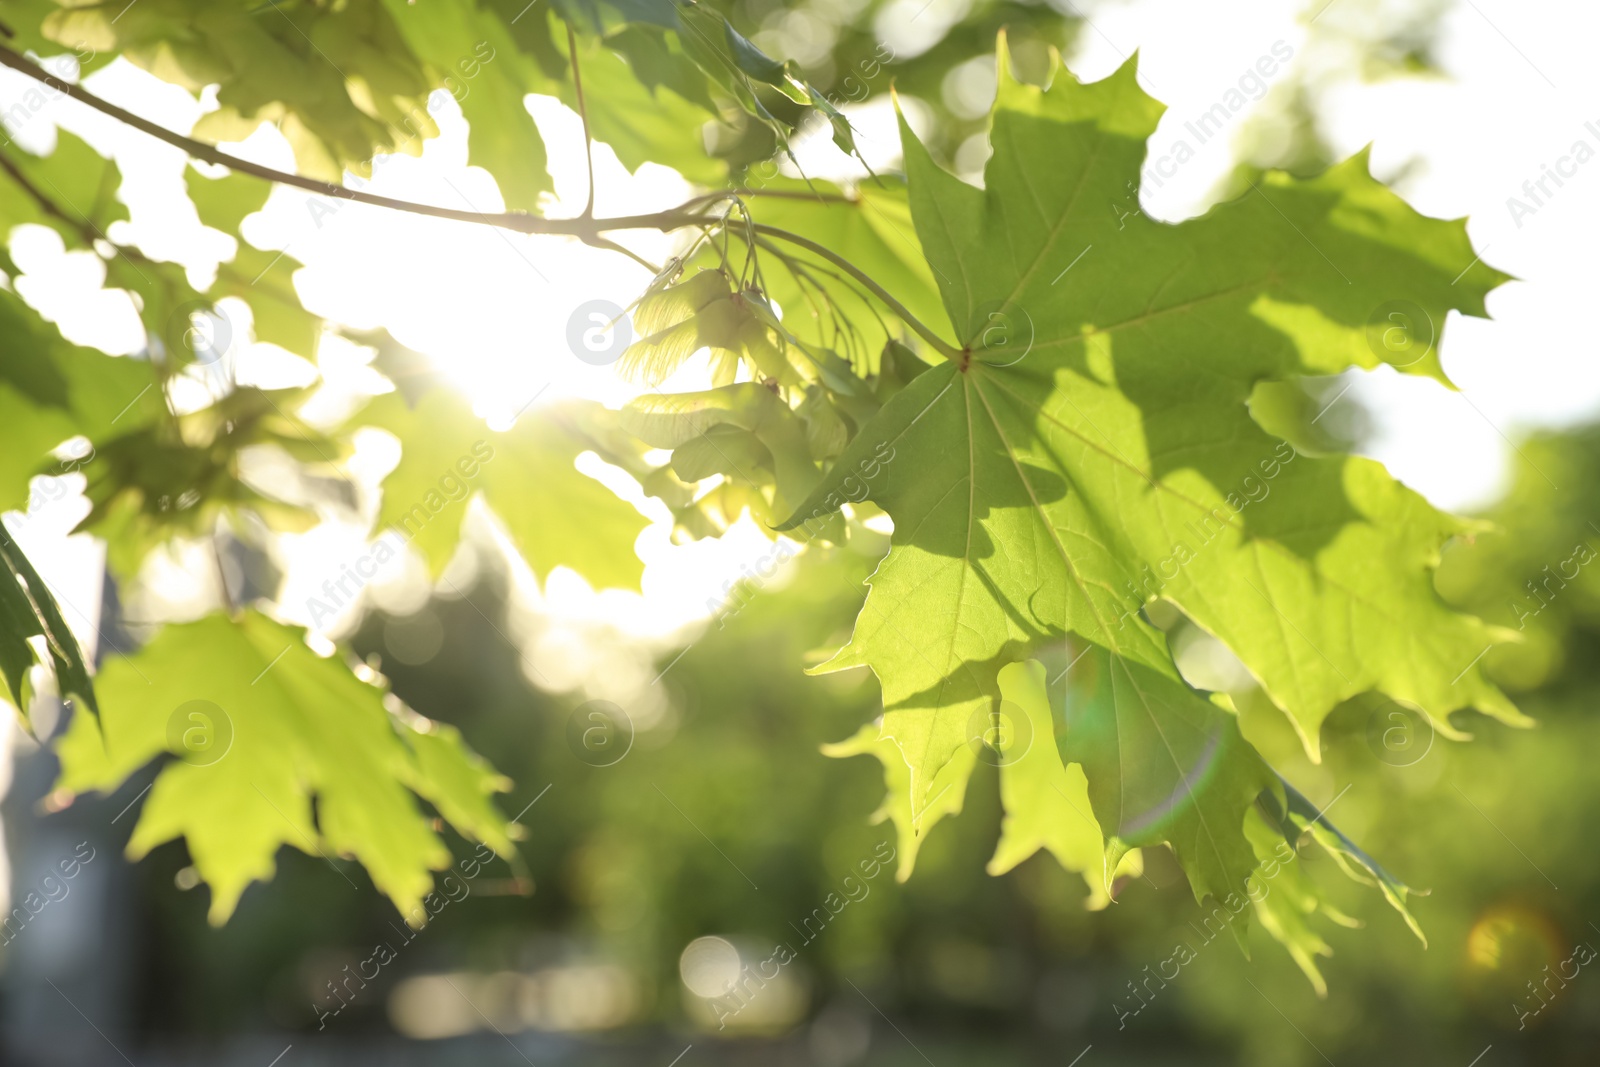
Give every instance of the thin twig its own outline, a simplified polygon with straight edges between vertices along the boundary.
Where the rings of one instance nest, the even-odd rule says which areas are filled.
[[[584,236],[610,230],[633,229],[675,229],[698,222],[701,216],[678,209],[640,215],[603,219],[554,219],[520,213],[491,213],[459,210],[376,195],[256,164],[229,154],[209,144],[170,131],[92,93],[77,84],[60,79],[11,49],[0,45],[0,66],[8,67],[148,135],[184,151],[191,157],[265,180],[333,198],[454,221],[491,225],[522,233]]]
[[[661,273],[662,268],[622,245],[603,236],[596,235],[584,238],[584,242],[594,247],[616,252],[624,255],[651,271],[652,275],[657,275]]]
[[[696,198],[683,206],[660,212],[611,218],[553,219],[521,213],[488,213],[447,208],[385,197],[259,165],[224,152],[212,145],[175,133],[99,97],[80,86],[57,77],[10,48],[0,44],[0,65],[14,70],[196,158],[265,180],[334,198],[438,218],[496,226],[520,233],[566,235],[588,240],[610,230],[655,229],[665,232],[707,222],[707,217],[688,208],[728,198],[727,192]],[[918,319],[874,279],[842,257],[810,239],[773,226],[752,223],[746,215],[747,233],[773,237],[812,251],[850,274],[929,344],[949,359],[960,360],[962,353]]]
[[[218,580],[220,593],[223,604],[229,616],[236,619],[238,614],[238,608],[230,590],[226,571],[217,537],[220,532],[220,528],[214,529],[209,540]]]
[[[115,243],[102,236],[92,222],[69,212],[36,185],[29,178],[4,151],[0,149],[0,168],[28,197],[34,201],[45,215],[58,220],[75,231],[79,237],[87,246],[94,248],[103,243],[111,248],[117,256],[125,259],[143,276],[137,265],[142,262],[153,267],[153,262],[137,250]],[[164,381],[163,367],[151,359],[148,363],[156,385]],[[169,400],[165,406],[169,417],[176,421]]]
[[[593,143],[580,70],[575,33],[569,23],[567,30],[569,51],[576,97],[576,101],[584,132],[588,182],[587,200],[580,217],[586,219],[593,217],[596,190],[593,151]]]

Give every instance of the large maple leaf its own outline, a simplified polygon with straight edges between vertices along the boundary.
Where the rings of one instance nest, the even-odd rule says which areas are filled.
[[[1365,458],[1303,456],[1253,419],[1249,400],[1259,383],[1387,363],[1444,380],[1434,342],[1449,310],[1484,315],[1483,295],[1506,278],[1476,257],[1461,222],[1423,218],[1369,174],[1363,154],[1308,180],[1268,173],[1245,195],[1177,225],[1152,220],[1137,208],[1140,166],[1163,107],[1138,89],[1133,61],[1105,80],[1084,85],[1058,66],[1047,89],[1015,81],[1002,43],[984,189],[943,172],[902,122],[913,220],[957,338],[957,356],[919,376],[865,426],[834,468],[843,476],[887,444],[898,458],[869,482],[868,496],[894,518],[892,548],[875,573],[852,639],[822,670],[868,665],[884,686],[883,738],[892,738],[911,771],[904,817],[918,837],[953,806],[973,762],[965,747],[1000,706],[1002,669],[1074,634],[1095,652],[1071,668],[1062,758],[1081,764],[1111,851],[1160,840],[1172,843],[1198,895],[1224,892],[1247,876],[1254,856],[1242,828],[1245,808],[1278,785],[1226,710],[1189,688],[1141,607],[1162,596],[1231,648],[1293,723],[1315,759],[1320,723],[1339,702],[1373,689],[1420,706],[1447,732],[1449,712],[1469,705],[1510,722],[1522,717],[1477,665],[1498,631],[1445,605],[1431,583],[1441,544],[1464,529]],[[826,477],[789,525],[826,513],[840,498],[840,477]]]

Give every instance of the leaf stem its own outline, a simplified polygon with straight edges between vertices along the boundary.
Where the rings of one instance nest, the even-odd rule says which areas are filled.
[[[215,566],[221,599],[224,607],[231,619],[238,620],[238,606],[230,590],[226,568],[223,561],[221,549],[217,539],[221,531],[220,520],[218,524],[213,530],[209,539],[212,556]]]
[[[865,272],[829,249],[801,235],[776,227],[758,223],[751,226],[755,233],[785,241],[817,254],[849,274],[886,305],[908,326],[936,350],[953,361],[960,361],[963,353],[941,337],[928,326],[915,317],[908,309]]]

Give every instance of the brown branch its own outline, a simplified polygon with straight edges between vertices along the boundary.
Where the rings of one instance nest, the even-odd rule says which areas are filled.
[[[4,152],[0,150],[0,169],[16,183],[39,207],[46,215],[58,219],[76,231],[86,244],[92,246],[100,235],[83,220],[70,215],[39,189]]]
[[[127,260],[146,281],[150,280],[139,267],[140,262],[153,267],[156,263],[137,249],[114,242],[75,206],[72,212],[67,211],[33,182],[17,165],[4,150],[0,150],[0,170],[37,204],[44,214],[60,221],[73,230],[87,247],[94,247],[101,242],[110,247],[116,256]]]
[[[609,230],[638,229],[672,230],[703,221],[701,216],[680,209],[648,214],[601,219],[590,218],[552,219],[520,213],[490,213],[460,210],[390,198],[266,167],[228,154],[217,147],[171,131],[99,97],[80,86],[57,77],[8,47],[0,45],[0,65],[14,70],[200,160],[265,180],[332,198],[449,220],[491,225],[521,233],[590,236]]]
[[[630,253],[600,237],[606,231],[632,229],[656,229],[664,232],[715,221],[693,207],[708,208],[721,200],[740,197],[735,190],[699,196],[676,208],[655,213],[607,218],[552,219],[520,213],[489,213],[452,209],[380,196],[256,164],[221,151],[217,147],[170,131],[99,97],[76,84],[53,75],[11,48],[0,44],[0,65],[14,70],[196,158],[265,180],[334,198],[448,220],[491,225],[521,233],[575,236],[590,244]],[[939,336],[867,274],[836,253],[807,238],[776,227],[756,224],[746,216],[745,239],[754,256],[754,236],[758,234],[786,241],[817,254],[853,277],[946,358],[958,359],[963,353]],[[13,166],[0,165],[35,193]],[[764,195],[793,196],[802,194],[775,190]],[[817,193],[818,199],[850,199],[846,197],[825,197]]]

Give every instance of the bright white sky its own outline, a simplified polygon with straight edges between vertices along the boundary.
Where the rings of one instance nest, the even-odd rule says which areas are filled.
[[[1338,66],[1339,38],[1381,5],[1370,0],[1332,0],[1309,38],[1296,4],[1233,0],[1226,10],[1185,0],[1104,0],[1079,6],[1092,22],[1069,63],[1081,77],[1102,78],[1137,48],[1147,89],[1171,107],[1151,146],[1152,159],[1171,151],[1184,123],[1217,102],[1278,41],[1294,51],[1289,71],[1303,71],[1319,89],[1326,135],[1341,156],[1373,143],[1373,168],[1426,214],[1473,217],[1470,232],[1488,262],[1521,278],[1490,297],[1493,321],[1451,319],[1443,336],[1443,362],[1462,392],[1386,372],[1359,375],[1351,393],[1377,413],[1380,429],[1368,451],[1443,507],[1468,508],[1491,500],[1506,476],[1509,441],[1528,429],[1586,418],[1600,403],[1600,372],[1579,313],[1600,287],[1600,268],[1575,240],[1600,214],[1600,159],[1584,167],[1533,215],[1514,221],[1506,201],[1581,138],[1600,150],[1600,111],[1584,113],[1600,76],[1586,50],[1600,34],[1600,11],[1590,5],[1464,0],[1447,16],[1440,58],[1450,78],[1365,84],[1318,74]],[[621,257],[558,238],[536,238],[352,205],[318,219],[302,194],[281,188],[244,232],[262,247],[281,248],[307,265],[295,279],[308,307],[334,321],[366,329],[380,324],[447,370],[489,420],[501,423],[543,388],[538,405],[572,394],[618,403],[632,393],[610,373],[574,358],[564,337],[574,307],[600,297],[626,306],[648,281],[646,271]],[[544,591],[522,582],[517,630],[546,684],[616,698],[648,687],[648,655],[597,653],[583,634],[616,629],[664,649],[669,634],[706,617],[723,584],[768,547],[749,525],[719,542],[673,548],[659,522],[638,544],[647,566],[643,596],[593,592],[574,576],[559,574]],[[182,260],[203,284],[232,244],[200,226],[181,191],[182,154],[67,102],[52,104],[19,133],[22,143],[48,147],[57,120],[119,159],[133,219],[111,233],[156,257]],[[92,256],[64,256],[54,235],[35,231],[16,247],[19,291],[76,340],[123,353],[139,347],[138,326],[124,297],[100,292]],[[465,166],[465,130],[452,101],[440,116],[445,133],[416,158],[383,161],[371,189],[390,196],[490,211],[503,208],[498,190],[486,173]],[[80,537],[67,547],[59,539],[82,512],[69,502],[33,517],[21,536],[87,616],[98,602],[97,549]],[[1258,108],[1254,103],[1158,190],[1145,189],[1144,210],[1166,219],[1196,212],[1233,163],[1232,138]],[[287,546],[286,617],[309,623],[303,598],[362,550],[363,531],[328,525]],[[174,129],[187,130],[202,108],[184,93],[120,63],[90,79],[93,90]],[[689,190],[674,173],[650,166],[631,177],[603,150],[597,163],[601,214],[644,212],[681,201]],[[584,197],[581,138],[576,117],[549,99],[529,98],[556,162],[557,214],[576,214]],[[887,111],[879,104],[857,116],[866,150],[879,170],[899,155]],[[391,609],[417,604],[424,591],[414,569],[397,564],[367,591]],[[175,566],[163,576],[170,598],[192,611],[213,591],[210,567],[195,565],[189,579]],[[330,343],[323,352],[323,375],[338,389],[360,389],[367,373],[346,346]],[[282,140],[265,129],[236,151],[280,168],[293,164]],[[240,377],[295,374],[295,367],[258,346],[238,358]],[[373,478],[395,457],[377,438],[364,442],[356,468]],[[668,255],[667,239],[642,235],[633,246],[657,263]],[[0,109],[11,104],[28,84],[6,71],[0,79]],[[824,143],[805,156],[812,174],[826,172],[830,151]],[[947,17],[961,5],[940,0],[928,18]],[[354,620],[349,614],[328,628],[335,637]]]
[[[1452,317],[1441,340],[1443,364],[1460,392],[1389,372],[1359,375],[1352,393],[1377,414],[1378,433],[1366,450],[1441,506],[1459,509],[1482,505],[1499,494],[1509,473],[1510,443],[1534,427],[1562,425],[1589,418],[1600,403],[1600,373],[1593,340],[1580,316],[1600,270],[1576,237],[1593,229],[1600,208],[1600,160],[1582,168],[1533,215],[1514,219],[1506,202],[1583,139],[1600,152],[1600,125],[1591,133],[1584,123],[1600,119],[1600,110],[1584,112],[1585,101],[1595,101],[1600,72],[1581,49],[1600,23],[1600,9],[1582,3],[1519,4],[1500,0],[1461,0],[1445,19],[1438,56],[1448,79],[1400,79],[1369,85],[1342,81],[1321,97],[1325,136],[1340,157],[1371,143],[1373,171],[1396,186],[1419,211],[1439,217],[1470,216],[1469,233],[1486,261],[1522,280],[1503,286],[1488,299],[1493,321]],[[1241,71],[1280,37],[1295,46],[1299,62],[1316,62],[1287,4],[1235,2],[1226,33],[1214,26],[1215,7],[1153,1],[1095,4],[1091,16],[1100,33],[1086,34],[1075,67],[1083,77],[1100,77],[1136,46],[1159,94],[1175,102],[1151,153],[1177,121],[1209,106]],[[1155,214],[1169,216],[1190,211],[1229,164],[1220,150],[1188,165],[1195,173],[1179,195],[1172,182],[1148,203]],[[1323,32],[1375,6],[1356,0],[1334,0],[1317,21]]]

